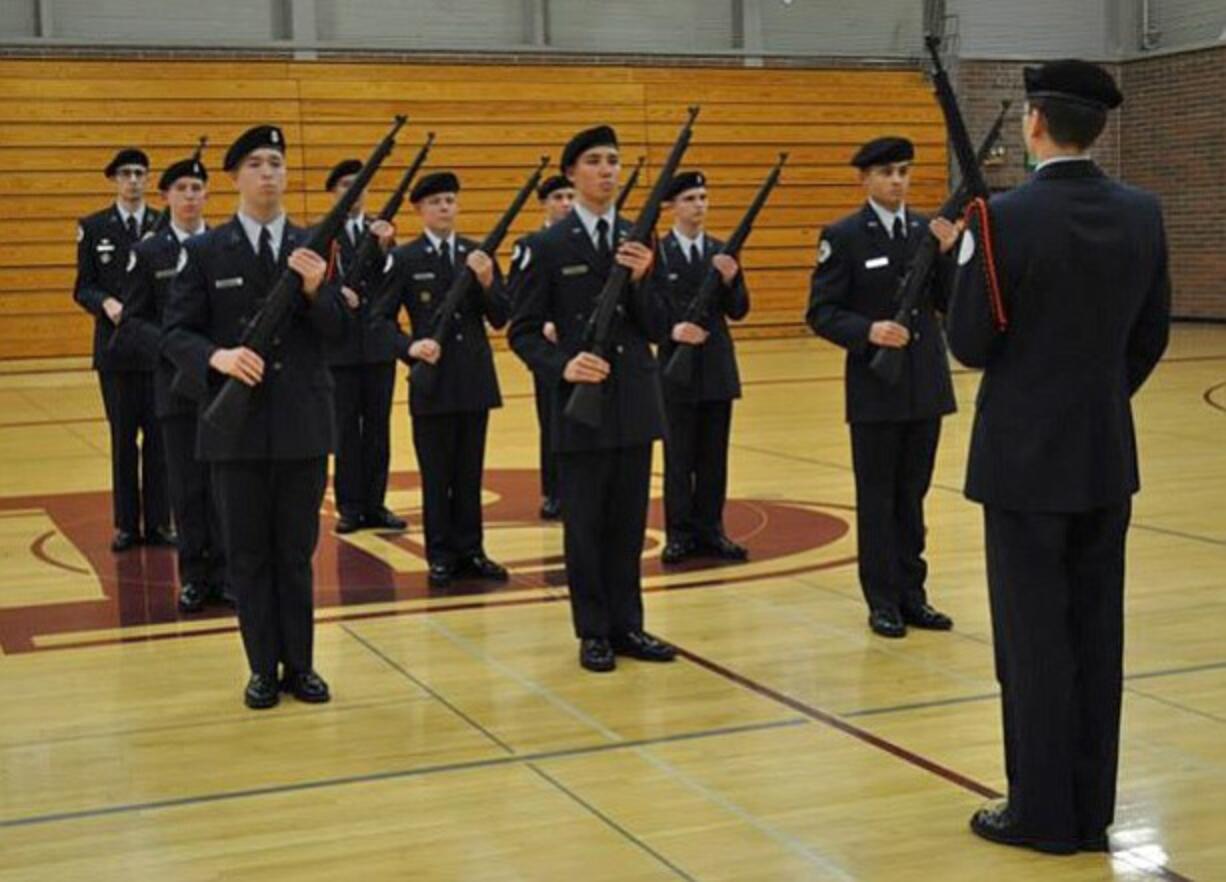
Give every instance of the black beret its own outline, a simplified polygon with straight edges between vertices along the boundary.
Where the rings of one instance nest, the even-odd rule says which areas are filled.
[[[419,179],[412,189],[410,196],[411,203],[415,204],[422,200],[435,194],[451,192],[457,194],[460,190],[460,182],[456,175],[449,171],[430,173]]]
[[[914,159],[914,145],[909,139],[895,136],[887,136],[872,140],[861,146],[851,160],[850,164],[862,170],[875,166],[910,161]]]
[[[359,159],[345,159],[336,164],[330,172],[326,180],[325,190],[330,191],[335,187],[339,180],[347,176],[354,175],[361,171],[363,164]]]
[[[1123,97],[1110,73],[1099,65],[1084,61],[1071,59],[1055,61],[1037,66],[1028,66],[1023,70],[1026,98],[1053,98],[1070,101],[1106,110],[1115,109],[1123,103]]]
[[[706,186],[706,179],[704,174],[699,171],[692,170],[678,173],[674,175],[664,193],[664,201],[671,201],[686,191],[696,188]]]
[[[554,175],[544,180],[537,188],[536,193],[538,200],[542,202],[546,200],[551,194],[559,190],[569,188],[573,186],[569,179],[562,175]]]
[[[249,129],[239,136],[232,144],[225,155],[223,167],[225,171],[230,172],[237,168],[245,157],[256,150],[264,148],[271,148],[285,154],[285,139],[282,130],[278,127],[270,125],[260,125]]]
[[[120,167],[128,165],[135,165],[142,166],[147,170],[150,166],[149,158],[142,150],[135,148],[125,148],[118,151],[106,167],[104,171],[105,176],[109,178],[114,176]]]
[[[176,162],[166,168],[159,180],[158,189],[165,192],[178,180],[186,177],[197,178],[207,183],[208,177],[207,171],[199,159],[188,158]]]
[[[612,127],[606,125],[602,125],[581,131],[572,137],[565,147],[561,155],[560,168],[564,171],[575,164],[579,158],[585,151],[598,146],[609,146],[618,147],[617,135]]]

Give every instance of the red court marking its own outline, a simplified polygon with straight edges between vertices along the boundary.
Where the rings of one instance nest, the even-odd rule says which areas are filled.
[[[70,572],[86,575],[91,575],[90,570],[68,564],[57,560],[49,556],[45,549],[46,542],[56,535],[58,531],[50,530],[38,537],[30,546],[30,552],[35,558],[51,566]]]

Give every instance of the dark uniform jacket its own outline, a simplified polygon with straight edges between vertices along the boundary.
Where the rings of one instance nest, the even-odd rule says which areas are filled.
[[[486,292],[475,281],[452,317],[451,331],[446,340],[436,338],[440,309],[448,291],[440,256],[424,233],[416,239],[391,251],[385,263],[379,299],[390,304],[384,315],[393,334],[396,356],[411,364],[407,351],[417,340],[436,339],[443,353],[436,365],[439,375],[433,394],[427,397],[410,384],[410,414],[423,416],[475,412],[500,407],[502,403],[492,350],[485,326],[486,319],[496,329],[505,326],[509,313],[506,292],[496,261],[494,282]],[[468,255],[479,248],[479,243],[456,235],[451,275],[453,280],[463,272]],[[402,306],[409,315],[410,333],[404,333],[395,322]]]
[[[334,445],[333,380],[324,358],[324,340],[343,334],[348,311],[334,281],[324,283],[313,302],[303,296],[286,325],[276,333],[266,354],[263,381],[256,386],[249,413],[241,431],[229,438],[200,420],[197,456],[207,461],[304,459],[328,455]],[[203,401],[207,405],[227,378],[207,366],[214,350],[238,346],[246,325],[254,318],[287,263],[289,254],[307,240],[306,231],[286,221],[274,278],[268,278],[237,216],[225,224],[186,241],[187,260],[174,281],[164,320],[167,331],[166,351],[192,387],[208,389]]]
[[[529,237],[522,250],[517,271],[523,278],[509,337],[513,350],[552,387],[554,398],[552,437],[557,452],[605,449],[646,444],[664,435],[664,416],[658,364],[648,342],[660,342],[667,333],[667,309],[650,276],[641,284],[629,286],[622,299],[608,357],[612,373],[603,384],[603,414],[601,427],[593,429],[565,417],[563,411],[573,386],[562,378],[567,363],[581,350],[587,325],[605,280],[594,244],[576,213]],[[543,323],[549,319],[556,323],[560,342],[555,346],[542,335]],[[629,233],[630,223],[619,217],[615,226],[618,243]]]
[[[868,202],[860,210],[823,229],[818,263],[812,275],[810,300],[806,320],[815,333],[847,349],[845,373],[846,418],[848,422],[879,422],[930,419],[951,413],[956,409],[944,339],[934,311],[946,308],[953,260],[939,257],[930,294],[921,307],[914,311],[909,322],[912,338],[906,349],[906,364],[897,385],[889,385],[872,372],[869,365],[878,348],[867,340],[872,322],[895,319],[900,276],[904,274],[907,262],[929,232],[927,218],[908,209],[906,249],[902,257]]]
[[[152,370],[156,361],[153,357],[134,348],[109,345],[115,326],[107,316],[102,304],[107,297],[122,298],[130,250],[141,238],[134,240],[129,236],[117,206],[113,204],[106,209],[80,220],[78,230],[77,276],[74,288],[74,300],[95,317],[91,366],[98,371]],[[156,214],[146,205],[141,228],[141,237],[151,231],[156,222]]]
[[[163,354],[164,335],[162,323],[173,280],[186,254],[173,229],[167,229],[144,240],[132,249],[123,297],[124,309],[119,331],[121,347],[142,353],[142,357],[156,359],[154,386],[156,416],[163,418],[196,413],[198,402],[171,389],[177,367]]]
[[[1130,399],[1157,364],[1168,340],[1170,292],[1165,234],[1160,206],[1153,196],[1110,180],[1092,161],[1060,162],[1040,169],[1024,186],[990,201],[991,233],[1008,324],[1003,334],[993,324],[984,274],[982,229],[974,222],[959,247],[955,291],[947,320],[951,350],[965,365],[986,368],[978,393],[965,493],[973,500],[1017,511],[1078,512],[1121,503],[1140,487]]]
[[[694,348],[694,371],[691,383],[683,388],[663,378],[665,397],[685,401],[717,401],[732,400],[741,397],[741,386],[733,342],[726,319],[741,320],[749,313],[749,295],[741,273],[730,287],[721,283],[709,314],[697,318],[697,322],[710,332],[705,344]],[[665,295],[669,331],[658,350],[661,368],[666,365],[677,345],[671,338],[671,326],[690,319],[690,307],[711,267],[711,258],[722,249],[723,243],[704,234],[703,259],[697,267],[691,266],[674,233],[670,232],[660,243],[653,272],[657,288]]]
[[[384,259],[383,253],[376,248],[375,255],[363,270],[355,290],[359,298],[358,308],[350,311],[351,320],[346,323],[345,333],[339,338],[328,342],[326,350],[328,363],[335,367],[388,363],[396,359],[393,330],[389,323],[371,320],[374,298],[382,278]],[[335,272],[338,279],[344,279],[349,272],[356,255],[355,245],[350,241],[347,229],[344,225],[336,238],[337,248]],[[367,232],[373,218],[367,216],[364,221]]]

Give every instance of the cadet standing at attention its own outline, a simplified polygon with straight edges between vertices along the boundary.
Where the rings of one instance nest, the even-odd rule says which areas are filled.
[[[1008,800],[975,813],[970,825],[977,835],[995,842],[1056,853],[1109,851],[1108,830],[1114,819],[1122,686],[1125,541],[1139,476],[1131,401],[1165,351],[1169,333],[1170,281],[1162,211],[1156,197],[1109,179],[1088,153],[1123,98],[1107,70],[1085,61],[1062,61],[1025,69],[1024,140],[1037,169],[1028,182],[975,212],[959,251],[955,291],[947,318],[951,349],[962,363],[984,369],[972,433],[965,492],[983,506],[988,585],[998,681],[1001,685]]]
[[[520,251],[517,270],[523,277],[510,333],[512,349],[549,384],[553,398],[552,438],[560,466],[566,568],[581,667],[600,673],[614,670],[616,653],[649,661],[672,662],[676,649],[644,631],[640,565],[645,533],[653,442],[664,435],[664,416],[658,369],[648,341],[660,342],[666,331],[667,314],[662,299],[650,284],[653,251],[642,244],[622,241],[631,226],[615,212],[620,160],[615,130],[601,125],[575,134],[562,153],[561,169],[577,190],[574,208],[566,218],[533,235]],[[615,261],[631,270],[631,283],[621,305],[609,361],[581,349],[586,324]],[[601,427],[593,429],[567,418],[562,411],[575,384],[606,384]],[[559,343],[553,344],[543,334],[546,321],[556,322]]]
[[[710,556],[733,561],[747,560],[748,551],[727,537],[722,520],[727,490],[727,463],[733,401],[742,395],[734,347],[726,319],[741,320],[749,313],[749,295],[737,261],[729,255],[719,253],[724,244],[704,233],[709,203],[706,178],[700,170],[677,173],[665,197],[673,211],[674,227],[659,244],[654,272],[658,289],[665,294],[671,334],[659,347],[659,362],[663,369],[679,342],[696,346],[694,372],[689,385],[681,386],[664,378],[663,385],[668,427],[665,443],[665,502],[667,541],[661,557],[664,564],[676,564],[691,556]],[[691,305],[712,266],[719,272],[722,284],[708,330],[687,318]]]
[[[414,443],[422,482],[423,512],[430,586],[447,587],[455,577],[506,581],[507,570],[485,556],[481,494],[489,411],[502,405],[494,361],[484,322],[501,329],[507,322],[509,311],[501,275],[493,258],[479,250],[479,243],[455,234],[460,183],[452,172],[437,172],[418,179],[409,197],[424,222],[421,236],[389,253],[381,286],[398,294],[390,299],[392,323],[402,306],[410,317],[410,335],[395,327],[397,355],[411,365],[419,359],[439,366],[439,380],[429,396],[410,383],[409,403]],[[473,271],[478,283],[458,312],[450,339],[436,340],[431,335],[438,319],[438,309],[463,264]]]
[[[154,358],[145,353],[109,344],[123,312],[123,287],[130,251],[154,226],[156,219],[143,200],[150,166],[147,155],[137,148],[120,149],[103,172],[116,188],[116,203],[80,221],[78,228],[77,276],[74,291],[74,300],[94,317],[92,365],[98,376],[110,432],[113,518],[116,530],[111,547],[114,552],[126,551],[143,541],[151,545],[173,545],[162,436],[156,420],[153,385]]]
[[[149,357],[156,359],[155,402],[163,436],[170,493],[178,535],[179,610],[187,613],[200,612],[207,602],[229,602],[221,529],[212,490],[208,464],[196,459],[197,402],[172,390],[176,367],[164,354],[162,322],[174,277],[186,259],[183,242],[205,230],[203,213],[207,197],[208,171],[198,159],[183,159],[167,167],[157,185],[171,213],[168,227],[133,248],[126,281],[124,325],[125,339],[145,349]]]
[[[225,224],[186,241],[187,260],[175,280],[165,319],[170,353],[195,387],[208,389],[206,404],[230,377],[256,389],[240,432],[227,434],[200,420],[197,454],[211,465],[223,524],[230,580],[237,599],[240,627],[251,674],[244,698],[250,708],[272,708],[283,690],[306,702],[327,702],[330,689],[313,668],[313,554],[318,539],[319,513],[327,478],[327,458],[334,444],[333,381],[325,360],[324,340],[342,335],[348,311],[335,284],[324,284],[327,263],[304,246],[307,231],[290,223],[281,204],[287,183],[284,135],[279,127],[263,125],[246,130],[229,148],[224,163],[240,194],[237,215]],[[245,328],[287,268],[302,276],[301,301],[283,329],[273,337],[266,359],[239,343]]]
[[[553,396],[546,377],[533,371],[534,396],[539,432],[539,465],[542,501],[539,516],[544,520],[555,520],[561,517],[561,505],[558,478],[558,466],[552,443],[551,431]],[[575,191],[569,180],[563,175],[558,174],[547,179],[538,186],[537,197],[543,209],[542,229],[546,229],[565,218],[571,212]],[[529,237],[524,235],[515,244],[508,283],[508,299],[513,309],[520,292],[522,278],[516,270],[518,260]],[[552,344],[557,345],[557,328],[555,322],[546,320],[541,333]]]
[[[336,387],[337,447],[335,458],[334,493],[339,517],[335,531],[343,535],[364,528],[403,530],[407,523],[384,506],[390,463],[390,420],[395,378],[395,342],[386,323],[370,322],[370,298],[380,280],[382,263],[374,261],[356,289],[342,291],[351,316],[342,339],[328,343],[327,357]],[[394,227],[384,220],[366,218],[363,209],[365,194],[361,194],[336,240],[338,251],[338,275],[344,275],[355,257],[358,244],[367,229],[377,238],[384,253],[394,244]],[[363,165],[359,159],[345,159],[332,168],[324,187],[338,199],[347,191]]]
[[[806,319],[814,332],[847,350],[845,372],[846,416],[850,429],[856,489],[859,578],[869,609],[869,626],[876,634],[890,638],[905,637],[907,626],[936,630],[950,630],[953,621],[927,604],[924,501],[931,482],[942,417],[956,410],[944,340],[935,314],[947,301],[952,262],[940,259],[928,299],[912,314],[912,331],[893,321],[896,294],[910,258],[926,235],[938,237],[943,255],[955,245],[958,227],[941,217],[930,222],[906,206],[914,148],[905,138],[883,137],[864,144],[852,159],[868,198],[864,207],[823,230]],[[890,385],[869,369],[876,347],[906,348],[908,354],[899,384]]]

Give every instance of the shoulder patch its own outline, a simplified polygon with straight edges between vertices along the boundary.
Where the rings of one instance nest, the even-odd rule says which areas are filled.
[[[511,261],[512,265],[516,267],[518,271],[522,272],[526,270],[531,260],[532,254],[531,247],[525,244],[521,247],[518,243],[512,252]]]
[[[135,248],[129,251],[129,257],[126,268],[126,272],[131,273],[136,266],[138,261],[138,257]]]
[[[185,248],[181,248],[175,269],[176,274],[180,273],[186,266],[188,262],[188,250]]]
[[[818,263],[820,264],[825,262],[829,259],[833,252],[833,247],[828,238],[823,238],[819,246],[818,257]]]
[[[975,255],[976,247],[974,236],[972,231],[968,229],[963,232],[958,257],[958,265],[963,266],[969,263]]]

